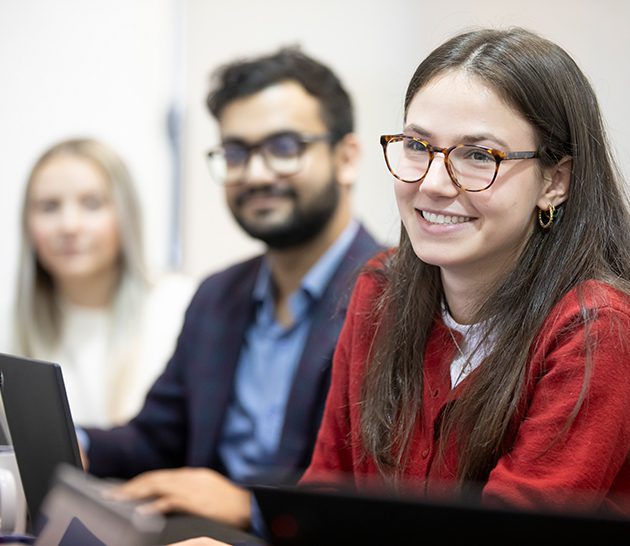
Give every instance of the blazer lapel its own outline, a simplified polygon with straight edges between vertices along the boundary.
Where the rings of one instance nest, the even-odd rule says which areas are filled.
[[[207,310],[211,315],[206,331],[201,334],[204,338],[203,349],[195,358],[197,365],[202,372],[195,376],[200,380],[195,386],[195,390],[198,394],[195,406],[190,408],[192,425],[195,430],[192,437],[197,439],[197,448],[192,450],[195,454],[193,463],[207,465],[215,468],[219,465],[217,447],[225,419],[225,415],[233,393],[234,379],[247,327],[251,323],[253,311],[252,294],[254,284],[260,263],[260,259],[252,263],[244,275],[237,276],[233,283],[233,290],[225,294],[220,307]]]
[[[279,469],[290,469],[294,472],[308,463],[318,429],[324,402],[329,385],[332,360],[338,337],[343,324],[354,282],[363,264],[381,248],[361,226],[359,231],[317,306],[308,338],[304,348],[287,404],[284,427],[277,460]],[[295,478],[295,476],[283,476],[279,479]]]

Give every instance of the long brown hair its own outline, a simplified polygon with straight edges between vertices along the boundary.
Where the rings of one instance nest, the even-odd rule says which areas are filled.
[[[551,166],[567,155],[573,158],[569,198],[560,208],[551,230],[534,229],[514,268],[494,287],[476,311],[475,321],[484,324],[484,336],[491,334],[492,344],[479,373],[471,375],[463,395],[448,407],[441,422],[440,438],[443,446],[449,434],[456,433],[459,449],[457,477],[460,488],[473,482],[484,482],[500,456],[507,450],[509,425],[518,417],[525,383],[528,359],[544,320],[566,293],[587,279],[599,279],[628,293],[630,274],[630,219],[620,177],[610,153],[596,97],[589,82],[570,56],[559,46],[524,29],[501,30],[484,29],[457,35],[433,51],[418,67],[409,84],[405,101],[405,113],[416,92],[438,75],[452,69],[462,70],[484,81],[532,124],[538,140],[541,166]],[[382,474],[395,481],[401,473],[422,404],[424,349],[443,299],[439,268],[419,261],[403,227],[398,249],[381,271],[388,281],[378,306],[381,317],[363,388],[362,435],[365,452],[374,458]],[[590,367],[589,350],[586,346],[585,382],[574,409],[575,416],[584,398]],[[582,304],[582,323],[576,327],[587,328],[594,314]]]

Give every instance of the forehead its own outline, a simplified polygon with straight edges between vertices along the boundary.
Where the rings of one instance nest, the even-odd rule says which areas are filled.
[[[111,187],[103,171],[90,159],[75,155],[63,153],[54,156],[45,161],[37,170],[34,175],[29,190],[29,195],[34,197],[63,192],[80,192],[91,191],[108,192]]]
[[[500,141],[517,144],[535,144],[535,130],[522,114],[504,100],[493,87],[480,78],[463,70],[455,70],[438,75],[418,90],[409,105],[405,122],[406,127],[418,126],[426,130],[428,134],[422,136],[450,139],[459,139],[468,135],[493,135]],[[432,142],[445,146],[457,143],[451,141],[444,143]]]
[[[321,116],[321,109],[319,100],[312,96],[298,83],[294,81],[286,81],[268,87],[254,94],[230,102],[224,109],[219,118],[219,128],[222,139],[237,138],[246,141],[256,141],[272,133],[289,130],[305,133],[320,133],[328,130]]]

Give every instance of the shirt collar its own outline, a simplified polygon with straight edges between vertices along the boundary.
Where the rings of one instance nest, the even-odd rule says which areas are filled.
[[[312,298],[317,299],[321,298],[330,280],[337,269],[355,237],[359,229],[359,225],[356,220],[352,220],[333,244],[319,259],[311,268],[303,278],[299,288],[309,294]],[[262,263],[257,276],[252,296],[255,302],[259,303],[264,301],[271,293],[271,273],[268,261],[265,257]]]

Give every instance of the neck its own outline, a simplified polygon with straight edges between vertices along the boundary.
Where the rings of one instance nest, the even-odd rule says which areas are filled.
[[[498,279],[494,277],[481,278],[472,276],[468,274],[460,275],[451,271],[446,271],[442,268],[441,273],[442,286],[449,312],[453,319],[460,324],[472,324],[475,320],[475,315],[478,310],[486,299],[490,287],[494,286]]]
[[[316,237],[298,246],[285,249],[269,249],[267,255],[276,289],[276,315],[279,321],[286,325],[292,322],[287,306],[288,298],[300,285],[303,278],[313,266],[334,243],[350,222],[350,212],[339,207],[329,222]]]
[[[469,264],[464,267],[441,267],[441,279],[445,297],[452,317],[460,324],[470,324],[475,321],[475,315],[487,298],[491,296],[494,287],[498,286],[509,272],[516,264],[522,248],[510,256],[497,260],[485,260],[483,264]]]
[[[63,299],[72,304],[85,307],[96,308],[103,308],[109,306],[113,298],[119,279],[119,272],[117,268],[113,270],[99,273],[88,277],[78,277],[66,279],[62,279],[56,282],[56,288]]]

